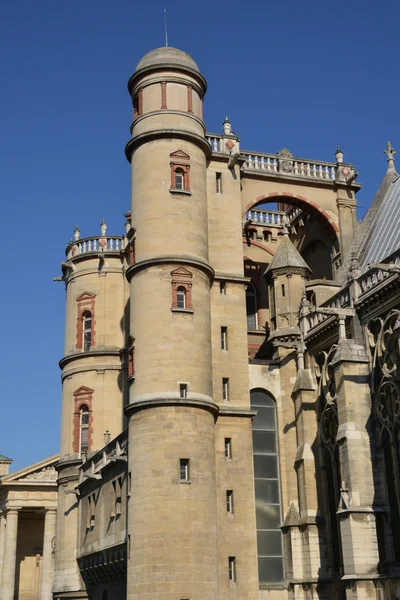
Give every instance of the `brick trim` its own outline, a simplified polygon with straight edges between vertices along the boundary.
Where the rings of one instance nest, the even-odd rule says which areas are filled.
[[[190,86],[188,86],[187,89],[187,112],[193,114],[193,88]]]
[[[72,448],[73,452],[80,453],[80,421],[81,411],[84,406],[87,406],[89,413],[88,436],[88,451],[92,450],[93,426],[93,411],[92,413],[93,396],[94,390],[81,385],[73,394],[74,398],[73,429],[73,433]]]
[[[95,345],[95,294],[85,292],[76,297],[77,305],[77,311],[76,334],[76,349],[83,349],[83,327],[84,317],[86,313],[90,313],[92,318],[91,333],[91,347]]]
[[[167,83],[168,82],[164,81],[162,82],[161,83],[161,110],[166,109],[167,109]]]
[[[171,272],[172,298],[171,308],[178,308],[177,292],[179,288],[184,288],[186,295],[186,302],[185,308],[191,310],[193,309],[192,302],[192,278],[193,276],[191,272],[184,268],[181,267]]]

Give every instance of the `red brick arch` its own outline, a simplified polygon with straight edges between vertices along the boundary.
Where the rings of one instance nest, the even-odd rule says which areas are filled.
[[[257,241],[253,240],[249,240],[250,244],[251,245],[256,246],[260,248],[271,255],[273,257],[275,254],[272,250],[265,245]],[[243,237],[243,244],[249,245],[245,237]]]
[[[339,230],[338,226],[332,220],[328,213],[315,202],[303,196],[298,195],[286,192],[271,192],[266,195],[260,195],[246,205],[243,216],[244,218],[246,212],[263,203],[274,202],[275,199],[280,199],[281,201],[294,206],[297,206],[309,214],[320,218],[324,223],[329,232],[336,237]]]

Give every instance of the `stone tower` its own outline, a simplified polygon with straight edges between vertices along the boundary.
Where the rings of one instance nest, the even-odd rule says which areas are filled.
[[[75,229],[74,236],[66,250],[66,261],[62,263],[63,277],[66,287],[66,319],[64,356],[60,362],[62,373],[62,412],[60,460],[58,466],[58,496],[55,577],[53,591],[60,597],[86,598],[76,562],[78,527],[78,495],[75,490],[79,477],[78,469],[84,460],[104,446],[104,434],[107,429],[113,438],[123,431],[123,395],[120,351],[125,345],[125,313],[129,290],[125,281],[122,254],[123,238],[107,235],[107,224],[103,221],[100,226],[100,235],[81,239],[79,228]]]
[[[128,85],[134,108],[132,138],[125,149],[132,166],[132,227],[136,230],[135,263],[126,271],[131,287],[131,315],[130,332],[135,340],[135,381],[130,390],[130,402],[126,410],[129,420],[129,468],[132,490],[128,511],[130,538],[130,558],[128,566],[127,598],[191,598],[216,599],[218,587],[216,489],[214,419],[217,407],[213,400],[211,354],[210,291],[213,272],[208,260],[206,161],[211,149],[205,138],[205,128],[202,118],[202,102],[206,89],[206,82],[194,61],[185,52],[166,47],[151,51],[140,61]],[[157,578],[153,575],[157,562]]]

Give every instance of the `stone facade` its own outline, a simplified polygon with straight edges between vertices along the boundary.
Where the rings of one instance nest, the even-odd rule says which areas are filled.
[[[400,477],[399,473],[400,379],[400,240],[399,231],[400,181],[394,169],[394,150],[387,145],[388,171],[363,223],[355,222],[357,172],[338,149],[333,163],[294,158],[286,147],[275,155],[243,151],[227,117],[221,134],[206,133],[201,110],[207,83],[191,57],[173,48],[159,48],[142,58],[129,82],[134,119],[126,152],[132,171],[132,201],[123,236],[109,236],[103,221],[99,235],[82,239],[78,227],[67,249],[61,275],[67,291],[65,356],[60,361],[63,385],[61,443],[58,471],[57,526],[52,594],[55,599],[202,600],[331,600],[387,600],[400,597]],[[2,505],[8,528],[0,519],[0,557],[25,552],[17,537],[16,510],[10,496]],[[41,599],[50,598],[49,540],[54,518],[36,526],[44,540]],[[4,560],[1,600],[11,600],[15,591],[15,560]]]

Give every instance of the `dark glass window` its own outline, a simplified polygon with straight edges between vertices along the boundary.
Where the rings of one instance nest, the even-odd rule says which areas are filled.
[[[282,537],[280,526],[281,522],[281,512],[278,445],[277,432],[276,405],[274,399],[265,390],[253,390],[250,395],[251,399],[251,408],[257,411],[257,415],[253,420],[253,449],[255,488],[256,516],[259,578],[260,583],[269,584],[283,581],[284,577]]]
[[[182,309],[186,308],[186,292],[185,288],[181,287],[180,286],[177,290],[177,308],[182,308]]]
[[[85,313],[84,317],[83,318],[83,346],[85,351],[89,351],[91,346],[92,338],[92,317],[91,313]]]
[[[246,302],[247,324],[247,330],[257,330],[257,315],[256,296],[255,287],[251,284],[249,284],[246,289]]]

